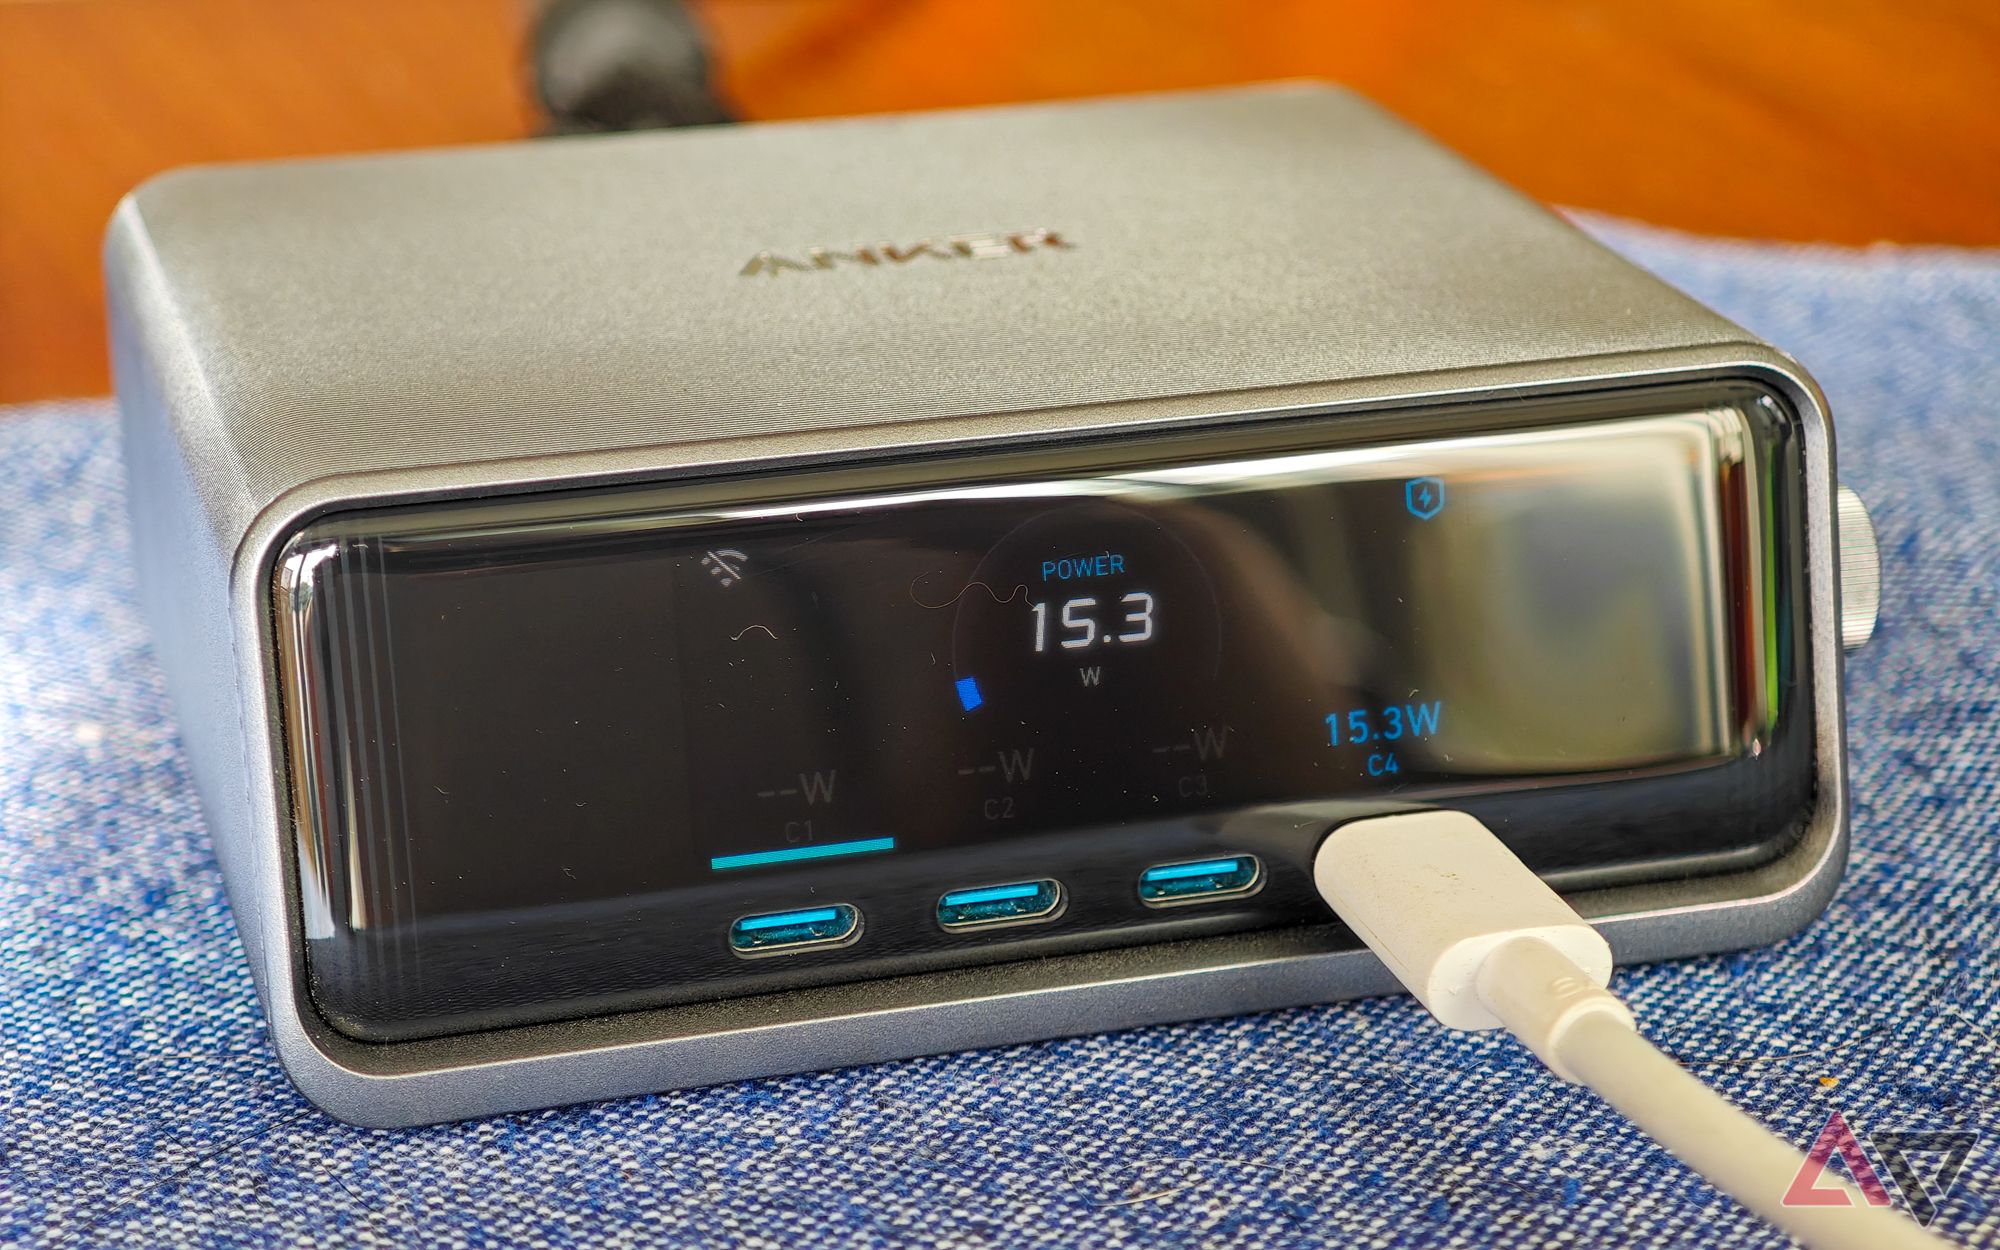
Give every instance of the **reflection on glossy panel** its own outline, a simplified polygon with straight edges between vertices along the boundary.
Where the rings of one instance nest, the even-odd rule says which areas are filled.
[[[1808,796],[1795,583],[1776,576],[1798,527],[1798,451],[1770,400],[1740,387],[1663,404],[1640,397],[1466,416],[1455,433],[1343,447],[1341,424],[1299,422],[1145,442],[839,470],[798,478],[592,492],[336,516],[298,535],[277,575],[314,997],[336,1025],[359,1036],[390,1038],[1319,918],[1304,865],[1314,819],[1444,799],[1480,812],[1544,870],[1614,872],[1759,854],[1786,835]],[[939,900],[971,882],[1062,884],[1029,925],[940,920]],[[801,940],[782,960],[748,959],[742,917],[815,915],[832,898],[868,920],[836,940]],[[1138,883],[1161,864],[1257,864],[1249,888],[1217,888],[1196,908]]]

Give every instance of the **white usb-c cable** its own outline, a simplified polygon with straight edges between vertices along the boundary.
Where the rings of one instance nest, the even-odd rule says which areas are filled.
[[[1334,828],[1317,850],[1313,877],[1322,897],[1441,1023],[1458,1030],[1509,1029],[1559,1077],[1586,1086],[1719,1189],[1814,1250],[1935,1250],[1948,1244],[1888,1207],[1870,1205],[1857,1190],[1830,1173],[1822,1184],[1841,1183],[1851,1199],[1847,1206],[1787,1206],[1781,1200],[1804,1163],[1802,1154],[1710,1089],[1640,1035],[1630,1009],[1607,989],[1613,961],[1607,941],[1517,858],[1484,824],[1466,813],[1435,810],[1359,821]]]

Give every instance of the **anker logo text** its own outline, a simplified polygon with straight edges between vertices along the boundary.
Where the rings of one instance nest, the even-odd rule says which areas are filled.
[[[911,263],[923,257],[942,261],[998,259],[1032,253],[1043,249],[1068,250],[1075,247],[1054,230],[1038,229],[1018,232],[970,234],[920,240],[907,245],[883,243],[840,249],[810,248],[801,259],[766,251],[756,255],[739,271],[742,277],[767,274],[774,277],[789,271],[807,273],[830,270],[838,266],[893,267]]]

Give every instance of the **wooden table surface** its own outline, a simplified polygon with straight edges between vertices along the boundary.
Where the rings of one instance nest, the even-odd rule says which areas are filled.
[[[2000,245],[2000,6],[1986,1],[1901,5],[1771,0],[1662,0],[1656,3],[1302,0],[1051,0],[696,0],[728,102],[748,119],[885,111],[1175,88],[1299,76],[1337,79],[1366,93],[1538,197],[1694,231],[1771,239]],[[529,135],[539,129],[523,55],[533,11],[525,0],[0,0],[0,403],[107,390],[98,249],[104,222],[123,191],[157,171],[187,163],[487,141]]]

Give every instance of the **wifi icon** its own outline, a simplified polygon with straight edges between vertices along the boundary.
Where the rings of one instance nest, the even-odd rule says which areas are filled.
[[[701,562],[711,576],[718,578],[722,587],[728,587],[743,579],[742,567],[750,558],[744,553],[735,549],[708,550]]]

